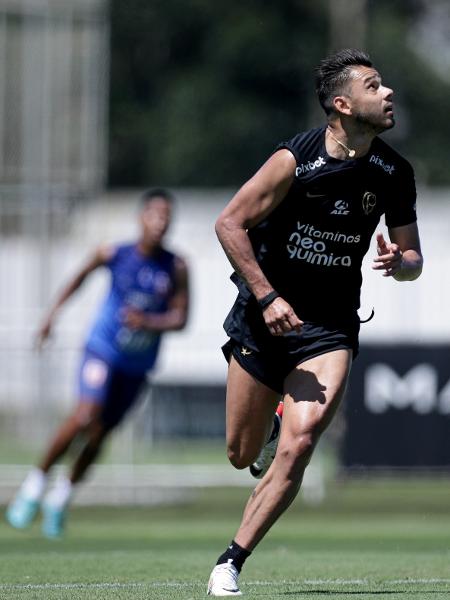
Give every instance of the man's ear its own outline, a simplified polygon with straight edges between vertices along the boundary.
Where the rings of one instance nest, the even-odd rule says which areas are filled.
[[[347,115],[351,115],[351,107],[349,98],[346,96],[336,96],[333,100],[334,109],[338,113]]]

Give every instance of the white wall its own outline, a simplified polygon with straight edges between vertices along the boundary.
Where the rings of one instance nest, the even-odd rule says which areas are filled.
[[[68,403],[73,398],[76,369],[83,337],[107,284],[105,273],[94,274],[78,294],[61,313],[54,339],[48,350],[42,356],[32,352],[32,335],[49,300],[94,247],[103,241],[128,241],[136,235],[137,191],[111,194],[79,209],[70,217],[69,233],[66,237],[44,241],[20,238],[6,238],[0,248],[0,401],[2,405],[26,406],[41,402],[43,395],[50,402]],[[235,288],[229,280],[231,269],[215,236],[213,223],[233,191],[186,190],[179,191],[173,226],[169,234],[168,245],[186,258],[190,266],[192,283],[192,308],[189,323],[184,332],[167,334],[157,374],[157,380],[172,382],[221,382],[225,380],[226,366],[219,347],[225,340],[222,323],[235,297]],[[450,227],[450,205],[447,199],[447,190],[439,192],[424,191],[420,194],[419,220],[426,263],[422,277],[415,282],[399,283],[370,270],[370,260],[365,262],[361,317],[367,315],[374,306],[377,316],[369,323],[362,326],[361,342],[383,341],[444,342],[450,340],[450,321],[448,314],[450,283],[450,256],[448,250]],[[376,254],[374,242],[368,256]]]

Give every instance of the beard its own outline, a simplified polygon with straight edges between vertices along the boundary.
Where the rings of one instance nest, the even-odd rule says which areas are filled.
[[[374,115],[370,113],[358,112],[352,114],[356,122],[367,132],[372,134],[377,135],[385,131],[392,129],[395,125],[395,120],[393,116],[391,118],[384,114],[381,118],[379,115]]]

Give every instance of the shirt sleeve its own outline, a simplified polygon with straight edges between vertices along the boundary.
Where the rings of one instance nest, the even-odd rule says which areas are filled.
[[[314,129],[296,134],[294,137],[287,141],[283,141],[275,147],[274,152],[281,149],[286,149],[290,151],[296,160],[297,165],[300,169],[305,168],[305,171],[314,169],[325,164],[324,156],[320,156],[324,133],[324,126]]]
[[[385,220],[387,228],[393,228],[408,225],[417,221],[416,208],[416,201],[417,197],[414,174],[413,170],[410,164],[405,161],[405,163],[396,175],[395,180],[385,211]]]
[[[120,247],[116,245],[112,245],[110,248],[110,253],[109,257],[105,263],[105,267],[111,270],[114,268],[117,262],[118,257],[120,249]]]
[[[298,148],[297,149],[295,142],[294,144],[295,139],[295,137],[293,140],[280,142],[275,148],[273,152],[274,153],[279,150],[284,149],[286,149],[290,151],[293,155],[296,161],[297,165],[300,163],[300,158]]]

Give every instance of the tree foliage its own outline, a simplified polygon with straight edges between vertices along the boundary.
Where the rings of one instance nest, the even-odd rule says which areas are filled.
[[[237,186],[250,176],[279,142],[324,119],[317,108],[314,96],[314,66],[330,50],[328,0],[309,3],[304,0],[242,0],[238,3],[204,0],[114,0],[111,7],[112,41],[110,112],[110,184],[121,186],[160,183],[176,186]],[[423,177],[438,184],[449,180],[445,162],[449,126],[444,118],[445,104],[436,101],[448,87],[420,61],[408,44],[410,22],[421,15],[415,2],[394,3],[382,0],[369,3],[367,47],[388,82],[395,87],[403,123],[392,137],[392,143],[410,159],[419,163],[419,170]]]

